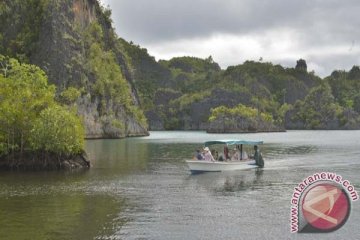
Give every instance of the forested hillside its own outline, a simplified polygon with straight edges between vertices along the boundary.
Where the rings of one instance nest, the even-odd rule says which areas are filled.
[[[151,130],[170,130],[179,129],[224,132],[282,131],[286,129],[360,129],[360,69],[355,65],[349,72],[336,70],[329,76],[323,79],[308,71],[306,60],[300,59],[294,63],[294,68],[288,68],[268,62],[245,61],[241,64],[221,69],[211,56],[204,59],[189,56],[157,61],[154,57],[149,55],[147,49],[118,37],[112,28],[111,10],[103,8],[97,0],[13,0],[0,1],[0,54],[16,58],[21,62],[35,64],[44,70],[49,77],[49,81],[57,86],[56,96],[61,100],[63,91],[67,89],[73,90],[79,114],[83,117],[87,137],[92,138],[106,137],[113,138],[147,134],[147,127]]]
[[[358,67],[354,66],[349,73],[342,71],[334,71],[331,76],[322,79],[313,72],[308,72],[306,60],[300,59],[294,64],[294,68],[287,68],[267,62],[261,62],[247,61],[242,64],[221,70],[218,64],[214,62],[211,56],[206,59],[201,59],[193,57],[178,57],[168,60],[155,61],[153,57],[149,56],[146,49],[123,41],[124,48],[132,61],[135,70],[136,84],[151,130],[174,129],[196,130],[200,129],[215,132],[243,132],[266,131],[282,131],[286,129],[358,129],[360,125],[359,113],[360,103],[359,92],[360,72]]]

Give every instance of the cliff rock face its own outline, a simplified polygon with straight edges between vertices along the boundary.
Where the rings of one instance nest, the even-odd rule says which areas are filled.
[[[99,102],[99,98],[92,100],[86,96],[81,98],[78,102],[78,111],[83,117],[87,139],[88,138],[92,139],[97,138],[117,138],[148,135],[147,130],[139,123],[130,116],[119,106],[109,103],[107,111],[112,112],[116,111],[116,115],[110,115],[110,114],[101,116],[98,110]],[[113,123],[120,119],[123,126],[119,127]]]
[[[81,91],[81,95],[77,102],[79,114],[83,116],[87,138],[114,138],[130,136],[148,135],[146,122],[142,118],[142,112],[139,108],[139,102],[137,93],[134,87],[133,79],[126,55],[120,46],[119,41],[112,27],[110,16],[110,11],[102,8],[97,0],[51,0],[19,1],[5,1],[5,5],[10,17],[11,15],[19,16],[32,14],[36,15],[25,18],[26,25],[37,30],[31,40],[33,46],[30,50],[25,47],[17,48],[12,47],[11,43],[27,30],[19,24],[14,23],[17,30],[10,34],[4,34],[3,47],[0,52],[5,55],[25,55],[26,61],[39,66],[48,74],[49,82],[56,85],[59,93],[69,87],[75,87]],[[9,28],[13,27],[9,18],[9,24],[1,24],[1,33],[9,32]],[[35,13],[32,8],[40,9]],[[109,74],[113,69],[116,74]],[[103,70],[107,66],[110,70]],[[28,6],[22,8],[22,4]]]

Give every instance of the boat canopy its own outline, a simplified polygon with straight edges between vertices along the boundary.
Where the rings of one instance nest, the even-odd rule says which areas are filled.
[[[213,141],[208,141],[203,144],[206,146],[208,146],[218,144],[235,145],[258,145],[263,144],[263,141],[254,141],[236,140],[217,140]]]

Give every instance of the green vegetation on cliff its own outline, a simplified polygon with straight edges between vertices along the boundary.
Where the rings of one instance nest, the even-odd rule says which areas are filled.
[[[295,119],[299,120],[304,123],[306,129],[326,129],[331,123],[333,126],[337,126],[337,117],[342,111],[341,107],[336,103],[331,91],[330,85],[324,83],[319,86],[312,89],[303,101],[299,101],[295,104],[295,108],[296,112]]]
[[[359,66],[354,66],[349,72],[343,71],[335,71],[328,77],[324,79],[330,84],[331,90],[335,99],[342,107],[349,108],[356,111],[360,113],[360,70]]]
[[[280,127],[277,127],[273,124],[275,123],[271,114],[267,113],[259,112],[257,109],[240,104],[232,108],[228,108],[224,106],[217,107],[211,110],[211,115],[209,119],[210,125],[208,129],[209,132],[245,132],[268,131],[283,131],[284,129]]]
[[[6,31],[0,31],[0,53],[10,56],[14,56],[24,62],[28,62],[32,52],[38,48],[38,41],[41,24],[44,20],[44,11],[48,3],[48,0],[5,0],[0,2],[0,29]]]
[[[212,108],[211,114],[209,120],[211,122],[215,121],[220,118],[227,118],[236,117],[238,116],[245,119],[251,120],[256,118],[259,117],[264,121],[266,122],[273,123],[273,118],[270,114],[266,113],[260,113],[257,109],[249,107],[247,107],[241,104],[240,104],[233,108],[228,108],[224,106],[217,107],[213,109]]]
[[[120,66],[116,60],[116,54],[110,49],[106,51],[104,44],[105,40],[103,31],[100,24],[94,21],[89,25],[84,34],[85,43],[85,47],[87,54],[87,64],[90,75],[94,76],[94,83],[91,84],[91,91],[93,95],[100,98],[99,112],[100,116],[110,114],[108,111],[109,107],[107,106],[110,100],[112,104],[123,107],[128,115],[132,116],[137,121],[145,128],[147,128],[147,123],[142,111],[134,102],[131,97],[131,89],[123,74]],[[124,127],[122,123],[120,130],[124,131]],[[119,128],[115,123],[114,127]]]
[[[178,57],[167,61],[161,60],[158,64],[168,69],[171,73],[167,80],[165,93],[163,86],[154,90],[152,101],[152,108],[145,109],[150,123],[150,127],[170,129],[207,129],[210,123],[209,119],[212,109],[222,106],[232,109],[241,104],[246,107],[256,109],[261,114],[269,116],[273,119],[273,124],[276,129],[283,129],[285,122],[285,114],[297,100],[305,98],[311,88],[320,84],[321,79],[313,74],[306,71],[306,63],[303,59],[298,61],[298,67],[286,69],[281,66],[270,63],[247,61],[240,65],[229,67],[225,70],[221,70],[219,66],[211,57],[204,59],[189,57]],[[143,91],[140,85],[136,84],[139,92]]]
[[[56,94],[59,100],[72,104],[76,101],[79,105],[79,114],[83,116],[87,137],[95,138],[100,137],[121,137],[147,134],[147,122],[143,112],[139,105],[131,71],[131,64],[112,26],[111,10],[103,8],[98,1],[94,0],[17,0],[13,1],[7,0],[0,2],[0,53],[17,59],[22,63],[30,63],[38,66],[46,72],[50,83],[56,84]],[[81,93],[69,103],[60,93],[70,87]]]
[[[225,70],[221,70],[211,57],[204,59],[192,57],[178,57],[168,60],[161,60],[157,62],[147,54],[146,50],[132,45],[132,51],[127,51],[131,60],[135,53],[139,60],[133,63],[136,72],[141,72],[145,67],[155,66],[154,73],[162,75],[155,70],[161,67],[169,70],[170,75],[163,75],[158,78],[147,78],[143,73],[142,80],[136,79],[135,85],[140,93],[149,94],[147,98],[141,98],[142,101],[146,101],[146,113],[152,129],[207,129],[216,127],[217,121],[209,121],[209,119],[217,119],[212,111],[224,108],[228,109],[226,115],[232,115],[232,121],[237,118],[242,118],[243,113],[229,114],[239,108],[239,104],[244,107],[243,111],[255,108],[258,112],[257,116],[265,115],[271,117],[272,123],[268,126],[257,124],[267,131],[273,128],[274,130],[291,129],[352,129],[360,127],[359,117],[360,103],[360,69],[355,66],[349,73],[342,71],[335,71],[329,78],[322,79],[313,73],[307,71],[307,65],[305,60],[299,59],[294,68],[287,68],[267,62],[246,61],[240,65],[229,67]],[[135,65],[144,58],[151,59],[146,63],[142,62],[143,65]],[[151,90],[144,87],[143,82],[152,86]],[[262,119],[258,118],[254,121],[266,123]]]
[[[134,44],[131,42],[129,43],[123,39],[119,38],[119,43],[127,54],[134,78],[134,83],[138,92],[140,100],[142,107],[145,111],[152,109],[154,106],[153,100],[156,92],[159,87],[161,88],[172,87],[171,74],[170,70],[166,67],[161,65],[156,62],[155,58],[149,55],[146,49]]]

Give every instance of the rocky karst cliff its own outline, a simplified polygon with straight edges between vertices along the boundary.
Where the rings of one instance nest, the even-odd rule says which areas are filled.
[[[322,79],[312,72],[308,72],[306,61],[302,59],[298,60],[294,68],[287,68],[267,62],[246,61],[242,64],[222,70],[211,57],[204,59],[193,57],[178,57],[168,60],[155,61],[153,57],[149,56],[146,50],[138,46],[124,42],[123,46],[129,56],[135,69],[136,80],[135,84],[139,92],[141,101],[147,104],[143,106],[151,130],[205,130],[213,132],[245,132],[268,131],[283,131],[287,129],[360,129],[360,103],[359,86],[360,72],[359,67],[354,66],[350,72],[336,71],[329,77]],[[227,109],[219,118],[214,118],[212,110],[223,107]],[[247,116],[254,108],[260,115],[265,113],[265,119],[254,116]],[[237,110],[239,103],[249,108],[242,111]]]
[[[82,93],[77,101],[79,114],[83,116],[87,138],[115,138],[128,136],[147,135],[147,126],[145,118],[140,108],[137,93],[134,87],[130,66],[126,56],[112,27],[109,10],[102,8],[97,0],[43,0],[9,1],[0,2],[1,19],[0,28],[2,45],[0,49],[0,53],[19,58],[23,61],[38,65],[47,73],[50,83],[56,84],[58,93],[69,87],[74,87]]]

